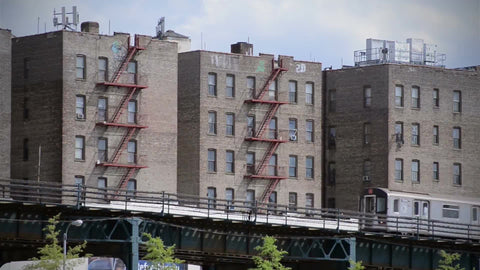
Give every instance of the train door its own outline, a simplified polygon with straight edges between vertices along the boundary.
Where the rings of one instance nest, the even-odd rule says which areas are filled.
[[[374,214],[376,213],[376,196],[374,195],[366,195],[365,194],[363,203],[364,209],[363,208],[364,213],[367,213],[367,215],[365,215],[365,221],[364,219],[365,226],[372,226],[374,222],[375,218]]]
[[[418,229],[424,231],[428,231],[429,229],[429,216],[430,210],[429,212],[430,206],[429,201],[421,200],[414,200],[413,211],[413,216],[418,219]]]

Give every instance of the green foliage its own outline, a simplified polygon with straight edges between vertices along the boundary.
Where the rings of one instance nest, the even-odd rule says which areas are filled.
[[[184,262],[184,261],[174,257],[174,251],[175,245],[169,246],[171,247],[166,247],[163,242],[159,237],[153,237],[147,233],[142,234],[148,239],[145,243],[147,250],[147,254],[142,258],[151,262],[151,264],[148,268],[148,270],[155,270],[159,269],[166,270],[174,270],[177,268],[174,265],[166,266],[166,264],[180,264]]]
[[[350,262],[350,267],[347,269],[352,270],[365,270],[365,268],[362,264],[362,261],[360,261],[356,262],[352,260],[348,261]]]
[[[443,259],[439,261],[439,264],[437,270],[464,270],[464,268],[460,268],[460,264],[455,264],[456,261],[460,259],[460,254],[456,253],[448,253],[443,250],[440,250],[440,255]]]
[[[30,260],[34,261],[38,261],[31,264],[23,269],[30,270],[38,269],[47,270],[57,270],[62,268],[63,264],[63,249],[59,243],[58,237],[60,232],[56,230],[56,227],[59,222],[60,213],[48,220],[48,224],[43,230],[46,234],[45,238],[48,243],[44,246],[38,249],[38,253],[39,257],[30,259]],[[67,252],[67,259],[74,259],[79,258],[79,254],[83,252],[83,251],[86,246],[86,242],[69,249]],[[77,263],[69,261],[66,265],[66,269],[73,269]],[[87,254],[86,257],[91,256]]]
[[[281,261],[284,255],[288,254],[288,252],[282,250],[278,250],[276,244],[276,239],[270,236],[264,236],[263,239],[263,245],[255,248],[260,253],[256,256],[253,256],[253,260],[257,267],[251,270],[290,270],[291,268],[283,266],[280,261]]]

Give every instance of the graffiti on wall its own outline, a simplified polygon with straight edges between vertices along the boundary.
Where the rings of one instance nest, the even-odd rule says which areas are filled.
[[[302,73],[306,72],[306,65],[303,63],[297,63],[296,66],[296,73]]]

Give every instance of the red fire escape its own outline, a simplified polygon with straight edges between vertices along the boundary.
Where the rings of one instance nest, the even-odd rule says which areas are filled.
[[[125,57],[119,67],[114,74],[110,82],[102,82],[97,85],[104,85],[107,91],[109,87],[115,87],[124,88],[127,90],[121,100],[112,116],[106,121],[97,122],[96,126],[115,127],[119,130],[123,130],[123,134],[121,139],[110,158],[106,161],[97,161],[97,166],[122,168],[126,169],[117,186],[118,189],[124,189],[126,186],[129,179],[140,169],[148,167],[139,164],[139,161],[136,156],[127,163],[119,163],[119,159],[123,152],[127,147],[129,141],[142,129],[147,128],[147,126],[138,124],[137,118],[133,123],[121,123],[120,120],[121,116],[127,108],[129,102],[137,92],[148,87],[145,85],[138,85],[136,79],[124,83],[120,83],[119,80],[126,70],[128,65],[134,58],[137,52],[146,49],[139,46],[139,39],[136,35],[134,47],[130,45],[130,36],[128,39],[128,49]]]
[[[254,141],[268,143],[268,145],[263,157],[258,165],[249,172],[248,170],[246,177],[253,179],[262,179],[269,180],[265,189],[260,198],[260,202],[267,203],[270,196],[275,189],[280,180],[287,178],[285,175],[278,172],[278,166],[274,165],[268,165],[271,159],[280,144],[289,141],[284,139],[279,135],[277,130],[269,130],[270,122],[275,115],[280,105],[289,103],[287,102],[282,102],[277,100],[276,96],[271,100],[264,100],[265,95],[269,90],[272,83],[284,72],[289,70],[281,66],[283,65],[280,59],[278,67],[275,67],[275,61],[272,59],[272,70],[270,75],[260,92],[251,99],[244,101],[246,102],[256,104],[264,104],[268,106],[268,109],[257,130],[249,131],[245,139],[247,141]]]

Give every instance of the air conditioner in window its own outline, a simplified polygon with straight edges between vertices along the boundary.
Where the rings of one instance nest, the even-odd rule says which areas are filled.
[[[96,162],[97,165],[101,164],[101,162],[102,161],[98,160]]]
[[[83,113],[77,113],[76,116],[77,119],[84,119],[85,117]]]
[[[291,136],[290,134],[290,141],[296,141],[297,140],[297,136],[292,134]]]
[[[370,176],[363,176],[363,181],[370,181]]]

